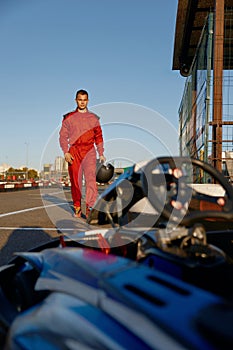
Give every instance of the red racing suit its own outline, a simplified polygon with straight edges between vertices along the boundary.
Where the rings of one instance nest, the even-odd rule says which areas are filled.
[[[102,130],[99,121],[99,117],[95,114],[87,110],[87,112],[81,113],[77,110],[64,115],[59,135],[59,142],[64,154],[68,152],[71,153],[74,158],[73,163],[68,165],[68,169],[71,183],[71,191],[74,207],[81,207],[82,189],[82,179],[84,174],[86,186],[86,205],[92,208],[97,198],[98,192],[96,182],[96,147],[99,155],[102,156],[104,151]]]

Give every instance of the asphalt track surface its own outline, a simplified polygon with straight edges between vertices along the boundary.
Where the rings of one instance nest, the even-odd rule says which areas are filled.
[[[0,193],[0,266],[6,264],[14,257],[14,253],[33,249],[57,238],[63,233],[68,235],[93,228],[86,223],[85,218],[79,219],[73,217],[73,212],[71,194],[69,188],[49,187],[51,188],[32,189]],[[85,206],[85,197],[82,204],[83,210]]]

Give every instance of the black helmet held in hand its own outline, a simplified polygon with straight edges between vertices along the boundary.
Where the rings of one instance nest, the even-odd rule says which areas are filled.
[[[99,163],[97,166],[96,177],[96,181],[99,183],[107,183],[113,177],[114,171],[114,166],[112,164],[108,163],[107,164]]]

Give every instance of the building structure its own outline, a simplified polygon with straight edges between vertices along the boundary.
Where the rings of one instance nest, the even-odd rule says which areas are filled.
[[[60,156],[58,156],[55,158],[54,165],[54,171],[58,172],[62,172],[64,167],[64,157]]]
[[[172,70],[179,70],[181,75],[186,78],[184,91],[179,110],[180,154],[203,160],[210,163],[233,181],[233,0],[178,0]]]

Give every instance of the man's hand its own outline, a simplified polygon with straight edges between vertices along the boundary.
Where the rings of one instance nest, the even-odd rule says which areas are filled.
[[[68,162],[70,164],[74,163],[73,162],[74,157],[68,152],[64,154],[64,155],[66,162]]]
[[[100,162],[103,163],[106,161],[106,157],[105,159],[104,155],[103,155],[99,157]]]

